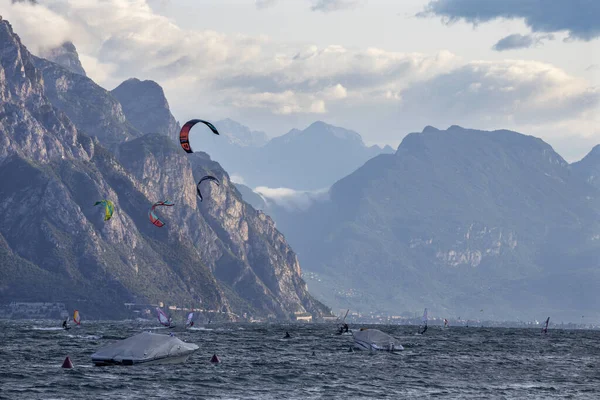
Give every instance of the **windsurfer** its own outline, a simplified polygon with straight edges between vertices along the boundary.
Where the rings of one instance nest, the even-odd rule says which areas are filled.
[[[290,336],[289,332],[286,331],[286,333],[284,337],[285,338],[291,338],[291,334]]]
[[[62,324],[63,329],[67,329],[68,328],[67,319],[65,319]]]

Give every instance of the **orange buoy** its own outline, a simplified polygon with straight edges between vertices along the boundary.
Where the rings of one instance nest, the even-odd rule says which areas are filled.
[[[69,357],[70,356],[67,356],[64,361],[62,365],[62,368],[72,369],[73,367],[73,365]]]
[[[210,361],[212,363],[219,363],[221,362],[219,358],[218,358],[216,354],[213,354],[213,355]]]

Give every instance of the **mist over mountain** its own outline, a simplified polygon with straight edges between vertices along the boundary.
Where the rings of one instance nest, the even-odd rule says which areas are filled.
[[[73,43],[69,41],[67,41],[60,46],[55,48],[46,50],[42,52],[41,57],[64,67],[70,71],[81,75],[86,76],[85,71],[80,61],[78,53]]]
[[[600,280],[600,194],[597,186],[591,185],[597,166],[596,149],[577,165],[571,166],[541,139],[505,130],[486,132],[453,126],[444,131],[431,127],[405,137],[395,154],[385,154],[374,157],[357,170],[334,184],[329,192],[329,200],[316,202],[306,211],[278,212],[276,218],[279,227],[298,253],[312,292],[334,309],[348,307],[354,310],[395,312],[428,309],[432,315],[471,318],[509,319],[533,319],[548,315],[565,320],[575,320],[580,314],[599,316],[600,297],[596,293]]]
[[[223,120],[214,123],[225,140],[204,135],[191,137],[192,147],[196,145],[221,163],[232,175],[242,180],[245,185],[254,188],[261,186],[273,188],[290,188],[296,190],[316,190],[327,188],[339,179],[352,172],[369,159],[381,153],[392,153],[393,149],[388,146],[381,148],[377,146],[366,147],[359,133],[317,121],[303,130],[294,129],[283,135],[268,140],[263,132],[252,131],[248,128],[231,120]]]
[[[153,82],[129,80],[111,93],[84,76],[56,63],[31,55],[6,20],[0,20],[0,143],[0,211],[4,216],[0,229],[0,301],[61,301],[91,317],[117,317],[124,314],[124,302],[195,305],[230,320],[234,314],[290,319],[295,312],[309,312],[318,316],[328,311],[324,306],[309,295],[296,256],[270,218],[243,201],[224,170],[205,153],[187,154],[169,138],[175,125],[162,89]],[[150,223],[147,212],[154,202],[169,199],[176,206],[156,211],[167,225],[160,229]],[[196,182],[207,173],[218,177],[222,185],[203,188],[205,199],[201,203],[196,193]],[[109,198],[115,205],[114,216],[104,222],[104,210],[94,202]],[[140,108],[123,91],[124,87],[141,95],[140,101],[153,115],[143,116]],[[147,120],[151,120],[160,131],[148,132]]]

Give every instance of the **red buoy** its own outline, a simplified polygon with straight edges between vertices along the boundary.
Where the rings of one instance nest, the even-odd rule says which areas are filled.
[[[212,363],[219,363],[221,362],[219,358],[218,358],[216,354],[213,354],[213,355],[210,361]]]
[[[73,368],[73,365],[69,357],[67,356],[64,361],[62,365],[62,368],[66,368],[70,369]]]

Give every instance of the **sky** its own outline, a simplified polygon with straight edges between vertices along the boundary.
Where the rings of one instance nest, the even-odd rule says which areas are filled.
[[[588,0],[131,0],[44,0],[17,2],[0,0],[0,14],[11,23],[27,47],[36,55],[67,40],[74,42],[88,76],[109,90],[130,77],[156,80],[164,89],[174,115],[180,121],[198,117],[215,121],[227,117],[274,137],[295,128],[303,129],[317,119],[359,132],[367,144],[389,144],[396,148],[404,136],[430,125],[443,129],[453,125],[486,130],[509,129],[543,138],[568,161],[577,161],[600,142],[600,1]]]

